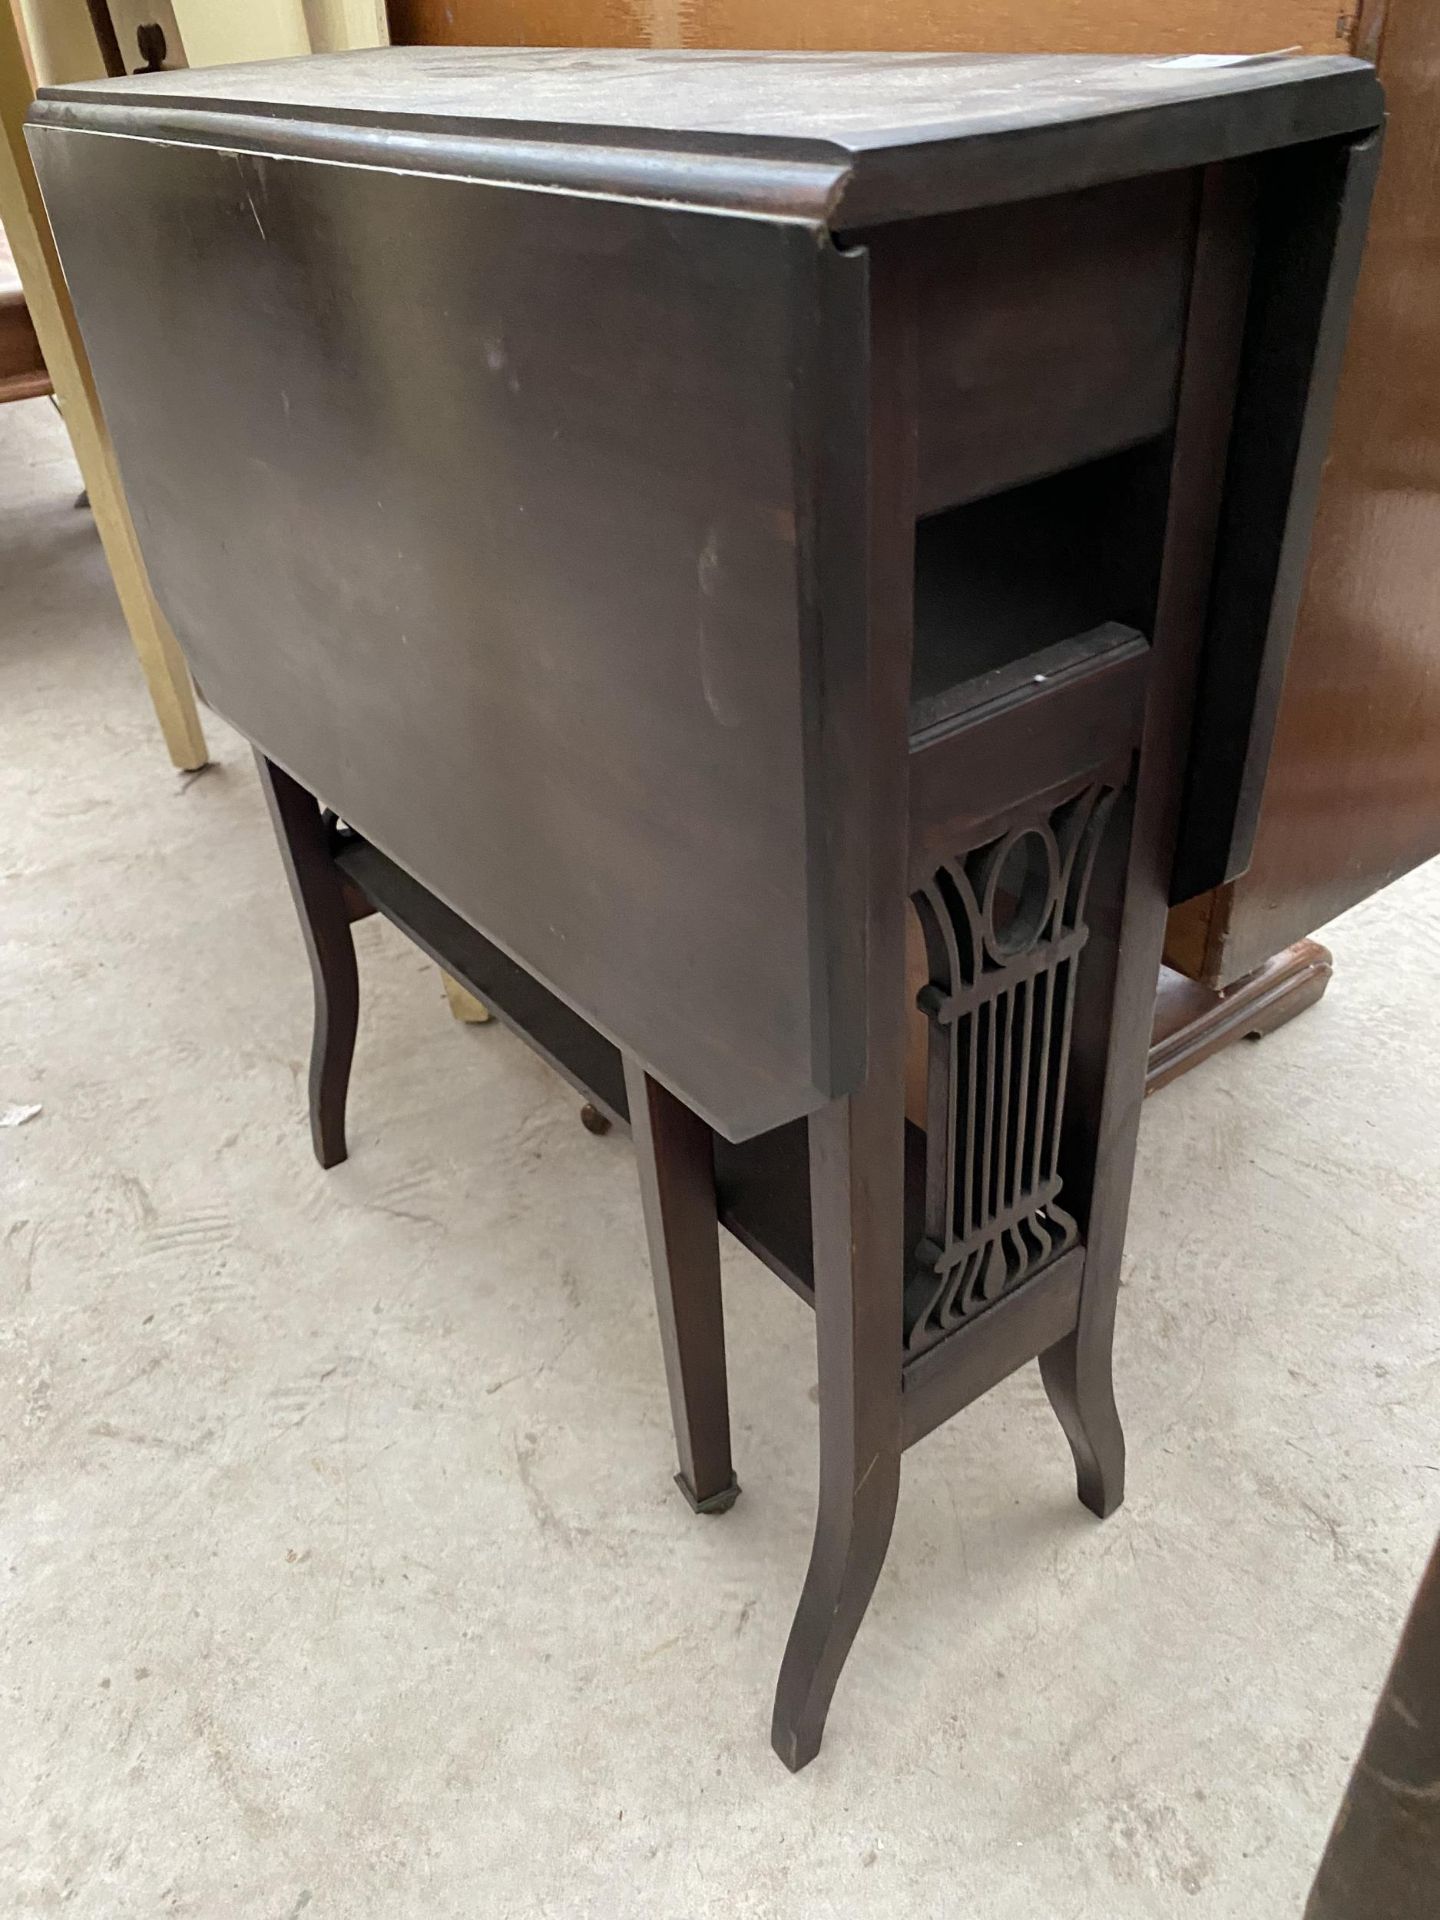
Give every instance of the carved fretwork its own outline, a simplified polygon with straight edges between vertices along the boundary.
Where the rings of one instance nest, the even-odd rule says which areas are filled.
[[[924,1236],[913,1252],[906,1286],[906,1347],[913,1354],[930,1346],[1076,1242],[1077,1223],[1059,1202],[1062,1184],[1058,1163],[1078,966],[1087,938],[1084,906],[1098,846],[1116,791],[1096,783],[1051,810],[942,863],[912,898],[924,935],[929,978],[918,1000],[929,1022]]]

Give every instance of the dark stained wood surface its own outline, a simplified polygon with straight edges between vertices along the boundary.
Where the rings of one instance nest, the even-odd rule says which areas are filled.
[[[829,166],[829,184],[810,180],[811,208],[836,230],[1081,187],[1108,179],[1189,166],[1375,124],[1381,109],[1371,70],[1347,57],[1310,57],[1201,69],[1161,58],[754,53],[426,47],[384,49],[284,62],[173,72],[43,89],[34,117],[41,123],[124,126],[126,112],[166,111],[181,133],[188,116],[202,137],[217,137],[204,123],[211,115],[299,125],[380,129],[393,152],[402,133],[491,141],[513,177],[550,178],[565,146],[591,146],[597,182],[607,173],[602,150],[642,149],[650,158],[633,191],[672,191],[698,155],[763,157]]]
[[[1166,473],[1162,441],[1106,459],[1092,460],[1028,486],[1013,488],[919,522],[916,540],[916,627],[912,685],[911,733],[923,733],[950,713],[973,705],[973,681],[994,672],[1009,672],[1033,655],[1117,624],[1146,631],[1153,611],[1155,548]],[[1017,456],[1008,448],[997,457],[1007,466]]]
[[[1424,1574],[1306,1906],[1303,1920],[1431,1920],[1440,1892],[1440,1543],[1438,1539]]]
[[[1205,909],[1213,937],[1201,944],[1173,917],[1170,960],[1212,984],[1234,982],[1359,899],[1440,850],[1440,671],[1432,560],[1440,519],[1440,307],[1432,287],[1440,245],[1440,198],[1433,187],[1440,130],[1440,13],[1430,0],[1374,0],[1340,10],[1311,0],[1185,0],[1144,14],[1144,45],[1182,54],[1303,45],[1316,52],[1351,48],[1378,63],[1391,108],[1387,142],[1306,585],[1248,872]],[[1134,0],[1080,6],[1072,0],[901,0],[879,11],[870,0],[697,0],[680,8],[621,0],[389,0],[395,40],[580,46],[801,47],[1120,52],[1138,45]]]
[[[481,1000],[489,1011],[516,1032],[608,1121],[629,1125],[622,1059],[618,1049],[499,948],[446,907],[407,872],[358,835],[340,845],[335,854],[338,871],[366,901]]]
[[[1088,56],[681,51],[410,47],[82,81],[44,90],[44,98],[131,99],[143,95],[196,106],[249,107],[298,118],[323,116],[387,126],[502,124],[531,139],[539,129],[628,129],[646,132],[833,141],[857,152],[903,144],[918,137],[952,140],[996,129],[1027,129],[1064,123],[1077,143],[1093,138],[1088,121],[1126,111],[1286,89],[1305,77],[1364,73],[1362,65],[1339,55],[1201,68],[1170,58]],[[1265,131],[1264,117],[1251,109],[1242,146]]]
[[[344,884],[480,998],[501,1022],[519,1035],[605,1119],[624,1128],[629,1126],[629,1102],[620,1050],[384,854],[357,835],[339,842],[334,862]],[[806,1121],[796,1121],[741,1144],[715,1138],[717,1205],[722,1224],[796,1294],[813,1303],[814,1279]],[[914,1128],[906,1128],[907,1244],[919,1235],[923,1181],[923,1141]],[[324,1035],[318,1034],[317,1059],[325,1056]]]
[[[1222,509],[1254,243],[1253,184],[1245,168],[1216,167],[1205,174],[1188,310],[1143,737],[1130,807],[1129,845],[1119,842],[1125,877],[1100,872],[1092,888],[1095,904],[1078,999],[1062,1153],[1067,1167],[1066,1203],[1075,1209],[1086,1251],[1077,1328],[1040,1357],[1045,1390],[1071,1444],[1081,1502],[1103,1518],[1123,1499],[1125,1448],[1112,1385],[1112,1345],[1153,1007],[1183,790],[1183,763],[1202,651],[1206,602]],[[1100,859],[1115,858],[1113,836]]]
[[[1001,198],[1347,125],[1378,110],[1368,69],[1339,59],[1200,70],[1149,61],[579,55],[396,50],[61,88],[39,103],[32,137],[156,587],[208,696],[236,725],[733,1139],[776,1125],[860,1085],[865,800],[848,805],[863,684],[863,582],[842,578],[860,537],[864,427],[844,412],[864,355],[866,251],[826,244],[848,215],[984,196]],[[974,435],[929,428],[925,504],[994,487],[1164,429],[1171,409],[1184,230],[1174,181],[1103,189],[1023,215],[1066,295],[1046,305],[996,212],[972,215],[973,288],[992,295],[985,322],[953,260],[916,225],[924,419],[972,420]],[[462,177],[497,168],[515,178],[562,178],[590,192],[535,195]],[[762,221],[625,198],[641,192],[720,197]],[[107,139],[97,168],[83,127],[147,137]],[[1260,604],[1240,641],[1255,654],[1269,609]]]
[[[865,722],[854,744],[850,808],[865,791],[869,824],[859,895],[868,960],[862,1012],[867,1070],[860,1090],[811,1116],[808,1133],[819,1410],[819,1489],[813,1546],[776,1686],[771,1743],[787,1768],[798,1771],[817,1753],[836,1684],[884,1563],[897,1504],[904,1437],[901,1406],[907,1187],[904,1067],[905,871],[909,824],[907,769],[914,605],[919,385],[918,312],[915,251],[896,235],[876,247],[867,377],[858,394],[869,448],[865,553],[849,579],[866,598]]]
[[[668,1389],[680,1463],[677,1481],[690,1505],[700,1513],[724,1513],[739,1494],[731,1454],[712,1133],[699,1116],[627,1058],[625,1066],[627,1101],[637,1158]]]
[[[1380,153],[1377,132],[1363,140],[1289,152],[1253,169],[1260,237],[1250,295],[1235,431],[1236,446],[1220,535],[1194,723],[1187,797],[1170,899],[1175,903],[1234,878],[1248,866],[1309,549],[1337,385]]]
[[[351,930],[354,906],[369,904],[347,897],[344,878],[332,860],[331,829],[313,795],[257,751],[257,767],[306,943],[311,964],[314,1011],[309,1093],[313,1143],[318,1163],[328,1169],[346,1160],[345,1114],[346,1098],[358,1025],[358,975]]]
[[[471,225],[486,224],[438,175],[551,183],[586,189],[587,212],[557,213],[552,202],[519,224],[607,221],[613,248],[626,230],[622,212],[599,214],[593,196],[644,196],[799,218],[815,223],[810,240],[746,231],[753,257],[743,284],[731,273],[728,294],[752,310],[760,280],[772,267],[790,305],[796,376],[785,406],[777,390],[771,473],[750,505],[792,514],[798,546],[794,602],[798,627],[819,610],[822,639],[831,623],[805,583],[806,478],[773,471],[786,438],[783,415],[799,426],[813,402],[802,392],[804,363],[831,352],[803,317],[824,304],[820,289],[847,281],[857,311],[864,258],[824,249],[821,234],[902,215],[1050,194],[1050,246],[1068,244],[1065,299],[1037,301],[992,209],[980,221],[978,267],[971,285],[1004,283],[988,324],[947,297],[965,289],[941,248],[931,262],[933,311],[945,317],[927,327],[922,420],[966,419],[970,427],[926,425],[921,504],[935,506],[995,484],[1097,454],[1165,425],[1179,287],[1173,240],[1156,216],[1168,191],[1145,184],[1112,189],[1129,208],[1123,219],[1104,193],[1067,204],[1053,201],[1058,189],[1336,132],[1374,121],[1380,106],[1372,74],[1361,62],[1315,58],[1196,70],[1164,60],[578,53],[508,49],[404,49],[198,73],[183,71],[51,91],[35,108],[33,135],[59,216],[68,160],[60,127],[144,136],[143,162],[130,140],[107,145],[107,170],[157,179],[192,146],[222,147],[231,157],[218,163],[211,152],[188,187],[171,181],[174,215],[135,249],[132,285],[174,272],[177,310],[192,272],[186,193],[232,168],[226,229],[230,265],[241,280],[262,285],[284,269],[259,215],[257,192],[292,198],[287,244],[298,261],[302,229],[314,236],[282,299],[252,308],[228,286],[213,243],[203,247],[219,338],[236,335],[255,364],[253,314],[274,315],[287,333],[236,408],[271,420],[294,402],[276,369],[298,373],[306,344],[317,364],[349,345],[346,316],[376,304],[388,315],[368,329],[364,370],[370,389],[348,411],[349,439],[331,450],[349,477],[373,466],[389,428],[393,396],[412,370],[398,338],[408,328],[430,375],[430,394],[444,425],[425,455],[453,514],[492,431],[505,395],[462,379],[453,397],[436,355],[467,369],[492,349],[482,339],[486,296],[515,317],[524,294],[499,293],[492,273],[479,304],[455,321],[442,296],[422,303],[421,231],[448,231],[466,261],[474,261],[470,289],[500,255],[500,226],[475,247]],[[1262,760],[1290,631],[1297,569],[1295,542],[1279,543],[1282,565],[1258,581],[1253,566],[1240,569],[1242,591],[1210,640],[1199,751],[1177,857],[1176,898],[1243,865],[1259,803],[1255,770]],[[773,1030],[787,1030],[791,1057],[773,1056],[776,1084],[743,1113],[718,1056],[709,1088],[704,1078],[689,1081],[690,1096],[725,1130],[738,1136],[813,1106],[856,1081],[860,1063],[841,1054],[852,1027],[836,1010],[856,1003],[859,954],[839,952],[830,930],[854,922],[853,874],[860,844],[834,850],[812,893],[809,925],[773,966],[791,978]],[[571,950],[559,965],[530,927],[509,928],[493,894],[491,930],[611,1033],[625,1024],[587,990]],[[179,367],[111,366],[113,403],[134,421],[166,412]],[[806,789],[828,791],[841,778],[828,744],[845,737],[848,723],[826,711],[803,717],[813,756]],[[548,266],[542,258],[528,291],[546,311],[550,350],[578,350],[595,332],[546,296]],[[661,350],[674,370],[701,341],[675,324],[689,292],[682,273],[668,308],[655,275],[651,322],[670,331]],[[87,252],[120,265],[120,211],[103,235],[78,226],[71,250],[76,284],[84,283]],[[1247,424],[1239,471],[1249,473],[1285,436],[1264,408]],[[304,184],[279,155],[350,162],[343,186]],[[628,560],[614,548],[637,607],[640,575],[653,566],[637,501]],[[634,357],[623,345],[629,317],[604,336],[616,357],[606,391],[618,413]],[[1287,476],[1308,486],[1318,465],[1318,425],[1261,506],[1283,498]],[[264,487],[283,479],[296,437],[277,426],[276,445],[263,456]],[[157,427],[149,450],[177,493],[176,433]],[[409,562],[431,591],[447,568],[425,566],[423,540],[404,527]],[[674,1053],[641,1031],[649,1066],[674,1088]],[[657,392],[643,380],[617,437],[638,445],[635,425]],[[352,516],[341,530],[377,563],[385,545]],[[689,542],[690,606],[696,582],[706,561],[706,530]],[[474,896],[442,870],[433,877],[444,898],[468,907]],[[98,305],[88,318],[97,354],[114,329]],[[482,531],[469,581],[495,578]],[[262,551],[277,521],[265,500],[251,556]],[[232,421],[204,422],[206,445],[224,449]],[[320,313],[295,326],[305,287],[319,290]],[[194,342],[212,327],[192,301],[187,336]],[[854,465],[855,433],[837,428],[829,437]],[[392,168],[422,169],[432,182],[421,193]],[[797,1012],[795,970],[807,948],[808,983]],[[608,512],[619,514],[624,493],[600,481]],[[211,695],[224,708],[223,684],[197,659]],[[372,838],[398,846],[383,817],[372,816]],[[813,816],[796,830],[809,846],[821,845]],[[302,480],[306,492],[323,487],[324,461]],[[522,731],[506,735],[510,751],[531,756]],[[1283,301],[1277,328],[1284,339],[1293,317]],[[208,489],[185,487],[187,514]],[[1314,422],[1323,422],[1324,381],[1318,382]],[[315,566],[350,572],[316,549]],[[562,373],[554,397],[568,407],[571,397]],[[408,454],[394,448],[397,472],[409,476]],[[137,467],[138,432],[121,463]],[[563,515],[542,515],[564,541]],[[183,609],[166,607],[185,641]],[[583,479],[570,490],[576,508],[587,490]],[[1251,371],[1263,391],[1264,353]],[[682,422],[670,454],[683,459]],[[758,422],[763,407],[758,391],[748,395]],[[437,523],[445,508],[419,503]],[[1007,409],[1015,416],[1009,437],[1003,427]]]
[[[855,1084],[861,1068],[853,1009],[861,961],[843,839],[824,839],[813,813],[824,801],[834,700],[863,686],[838,660],[864,651],[842,606],[820,632],[813,510],[823,449],[810,434],[821,306],[840,283],[863,325],[864,260],[819,249],[800,226],[118,140],[93,170],[82,135],[41,135],[47,192],[155,588],[216,710],[734,1138],[780,1123]],[[828,489],[829,524],[845,539],[843,482]]]
[[[921,250],[921,382],[928,399],[920,420],[920,505],[926,513],[1071,467],[1165,432],[1173,417],[1189,254],[1189,181],[1184,173],[1168,173],[1037,201],[1023,208],[991,207],[927,224],[915,235]],[[1110,564],[1101,530],[1083,526],[1083,510],[1072,518],[1070,538],[1091,536],[1098,568]]]
[[[911,1362],[905,1371],[902,1411],[905,1446],[913,1445],[1017,1369],[1068,1336],[1075,1328],[1084,1258],[1079,1248],[1062,1255],[1025,1286],[980,1313],[951,1350],[943,1345]]]

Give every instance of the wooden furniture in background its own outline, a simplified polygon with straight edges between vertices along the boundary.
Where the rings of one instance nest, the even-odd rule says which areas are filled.
[[[597,47],[638,47],[730,50],[743,48],[945,50],[960,52],[1178,54],[1206,51],[1257,53],[1290,46],[1316,54],[1348,51],[1353,20],[1331,0],[1185,0],[1145,9],[1113,0],[998,0],[983,7],[970,0],[835,0],[388,0],[392,40],[402,43]]]
[[[0,223],[8,233],[19,285],[12,288],[0,257],[0,400],[56,392],[128,628],[171,759],[179,770],[205,766],[208,752],[188,670],[152,594],[64,279],[61,273],[21,129],[36,80],[51,83],[91,78],[142,61],[132,28],[141,15],[171,24],[170,63],[256,57],[383,43],[388,34],[381,0],[168,0],[159,8],[118,8],[112,20],[101,0],[0,0]],[[37,367],[32,341],[44,354]],[[123,38],[113,28],[130,24]]]
[[[164,600],[216,707],[255,742],[314,976],[312,1125],[323,1165],[341,1158],[358,1001],[353,919],[378,909],[636,1137],[684,1490],[701,1512],[733,1501],[716,1218],[816,1309],[821,1481],[813,1552],[777,1687],[772,1740],[788,1767],[809,1761],[886,1553],[906,1449],[1032,1358],[1071,1447],[1080,1499],[1102,1518],[1122,1499],[1125,1451],[1110,1379],[1118,1278],[1171,874],[1204,820],[1202,863],[1243,860],[1254,816],[1247,792],[1191,747],[1220,688],[1242,737],[1289,644],[1284,617],[1375,169],[1380,98],[1369,68],[1341,58],[1204,69],[1164,61],[491,53],[429,49],[93,83],[44,95],[30,134]],[[906,922],[922,934],[927,1055],[923,1127],[905,1123]]]
[[[134,72],[151,62],[154,27],[160,27],[164,68],[217,65],[246,59],[296,57],[311,53],[386,45],[388,33],[383,0],[221,0],[89,0],[93,9],[108,13],[121,63],[114,71]]]
[[[389,0],[396,42],[738,47],[886,47],[987,52],[1258,52],[1295,45],[1307,52],[1348,51],[1378,62],[1392,118],[1309,572],[1271,755],[1248,773],[1263,792],[1250,871],[1175,908],[1156,1013],[1155,1085],[1215,1050],[1217,1038],[1262,1032],[1316,1001],[1330,974],[1301,943],[1332,917],[1440,850],[1440,627],[1434,583],[1440,504],[1440,204],[1434,183],[1440,140],[1440,9],[1430,0],[1261,0],[1185,0],[1138,11],[1130,0],[1034,0],[982,6],[975,0],[898,0],[880,9],[867,0],[597,0]]]
[[[1273,957],[1235,989],[1215,991],[1172,969],[1162,968],[1160,992],[1157,996],[1147,1077],[1147,1092],[1155,1092],[1188,1070],[1241,1038],[1260,1038],[1320,999],[1329,984],[1334,965],[1327,948],[1307,939]]]
[[[53,390],[4,230],[0,226],[0,403],[48,395]]]
[[[98,54],[90,0],[6,0],[19,36],[23,64],[32,87],[47,82],[86,78],[107,70]]]
[[[383,45],[389,39],[384,0],[0,0],[16,8],[29,57],[32,82],[54,84],[138,70],[148,64],[150,43],[139,44],[141,26],[159,27],[165,68],[219,64],[242,59],[276,58]]]
[[[1343,1801],[1306,1909],[1303,1920],[1427,1920],[1436,1910],[1440,1887],[1440,1543],[1437,1539]]]
[[[187,669],[169,627],[154,599],[118,475],[106,426],[22,131],[32,93],[16,20],[8,4],[0,3],[0,215],[18,268],[27,307],[68,430],[120,603],[172,761],[185,771],[205,765],[207,750]]]
[[[1360,48],[1378,60],[1389,116],[1384,156],[1320,498],[1311,559],[1268,769],[1256,769],[1259,817],[1251,865],[1241,879],[1190,902],[1172,915],[1167,954],[1172,963],[1211,986],[1229,986],[1289,945],[1440,850],[1440,299],[1440,7],[1431,0],[1390,0],[1368,11]]]

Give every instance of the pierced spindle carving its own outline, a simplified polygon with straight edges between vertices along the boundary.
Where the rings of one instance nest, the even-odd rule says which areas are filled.
[[[1085,903],[1098,846],[1115,799],[1115,788],[1095,783],[1047,813],[943,862],[912,898],[924,936],[929,978],[918,999],[928,1021],[926,1192],[923,1237],[912,1253],[904,1303],[908,1353],[923,1351],[1075,1243],[1077,1224],[1060,1202],[1059,1152],[1078,965],[1086,942]]]

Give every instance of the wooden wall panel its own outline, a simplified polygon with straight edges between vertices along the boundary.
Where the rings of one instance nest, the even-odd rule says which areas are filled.
[[[1261,51],[1294,45],[1315,53],[1332,52],[1348,44],[1351,26],[1337,0],[1188,0],[1179,8],[1159,7],[1147,0],[1097,7],[1094,0],[999,0],[981,8],[972,0],[390,0],[392,35],[398,41],[463,44],[574,45],[739,48],[972,50],[1014,52],[1118,52]]]
[[[513,0],[389,0],[391,39],[398,44],[448,44],[570,46],[640,46],[652,44],[647,17],[655,8],[644,0]]]

